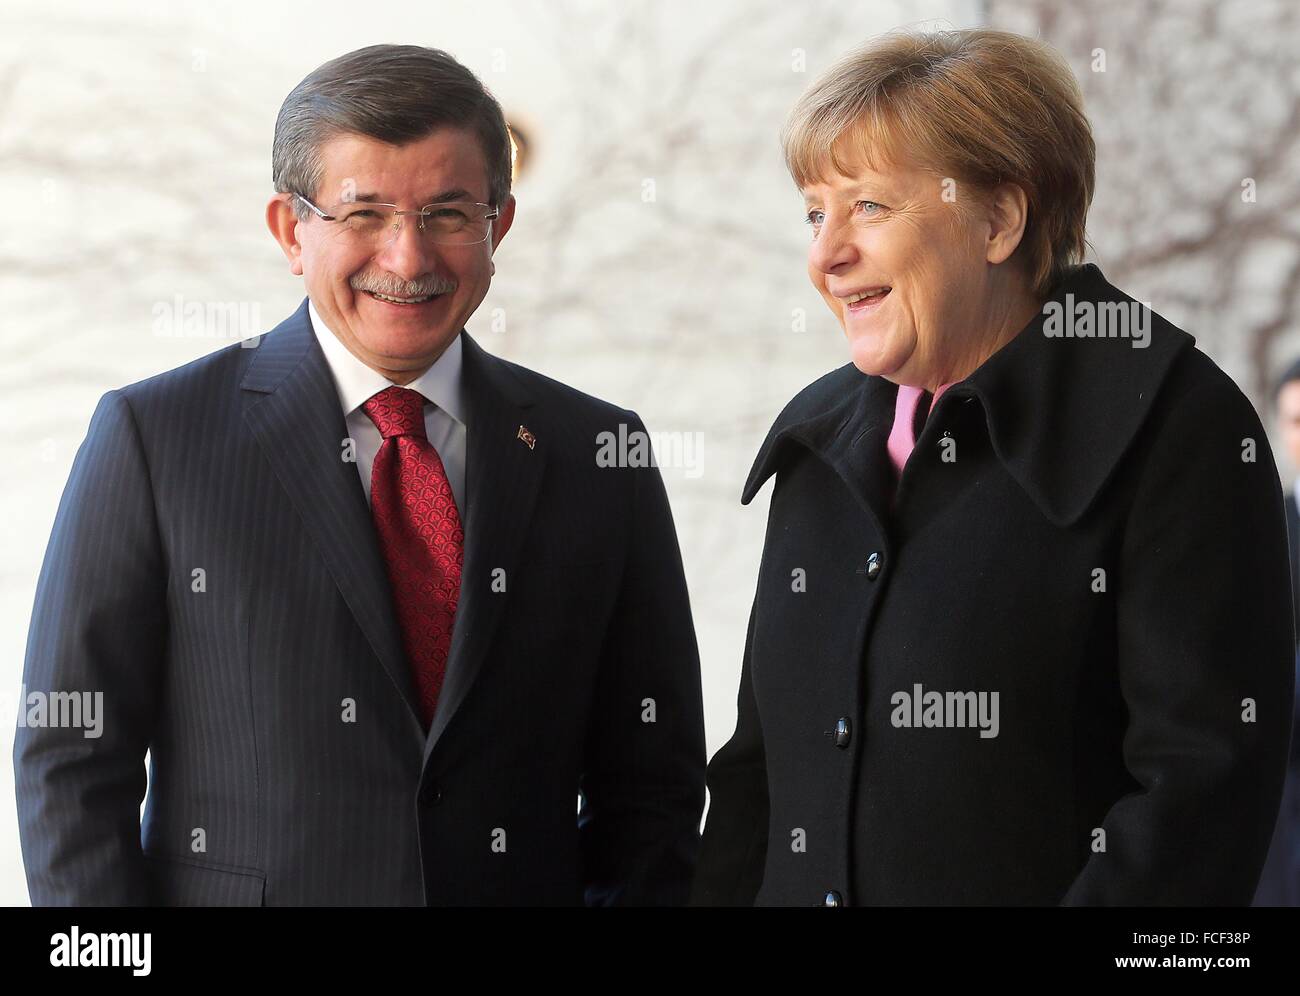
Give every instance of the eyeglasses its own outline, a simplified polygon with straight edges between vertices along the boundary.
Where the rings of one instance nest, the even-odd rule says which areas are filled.
[[[303,195],[294,193],[296,197],[324,221],[337,222],[350,239],[375,246],[391,244],[400,235],[403,215],[417,215],[420,233],[431,243],[441,245],[473,245],[485,242],[491,234],[491,221],[499,216],[499,211],[489,204],[459,201],[430,204],[418,210],[399,210],[395,204],[357,201],[341,203],[324,212]]]

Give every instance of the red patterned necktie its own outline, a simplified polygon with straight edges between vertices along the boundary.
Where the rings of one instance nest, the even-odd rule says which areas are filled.
[[[461,582],[464,536],[452,489],[438,453],[427,438],[423,412],[425,398],[415,391],[393,385],[370,398],[361,407],[384,437],[372,467],[371,508],[388,573],[408,660],[411,665],[426,731],[432,721],[446,669]]]

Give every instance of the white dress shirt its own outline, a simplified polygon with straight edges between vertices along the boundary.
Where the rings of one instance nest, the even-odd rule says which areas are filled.
[[[465,478],[467,430],[462,381],[462,344],[459,334],[433,365],[419,377],[403,386],[420,393],[426,400],[424,415],[427,437],[441,459],[448,477],[462,523],[466,520]],[[393,385],[390,380],[363,363],[349,351],[325,323],[309,300],[309,313],[313,329],[332,373],[349,433],[354,442],[356,464],[368,504],[374,459],[383,440],[382,434],[360,406],[371,397]]]

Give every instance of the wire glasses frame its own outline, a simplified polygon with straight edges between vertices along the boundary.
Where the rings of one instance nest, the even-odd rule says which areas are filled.
[[[346,214],[333,214],[323,210],[302,194],[294,192],[295,196],[322,220],[341,223],[358,236],[377,241],[384,231],[391,232],[384,243],[389,244],[396,240],[402,226],[401,215],[414,215],[419,217],[419,228],[435,244],[450,245],[472,245],[484,243],[491,235],[491,221],[499,216],[499,210],[490,205],[479,202],[437,202],[416,210],[399,210],[397,205],[383,202],[345,202],[331,209],[336,212],[345,207],[356,208]],[[472,208],[482,213],[478,217],[471,215],[465,208]]]

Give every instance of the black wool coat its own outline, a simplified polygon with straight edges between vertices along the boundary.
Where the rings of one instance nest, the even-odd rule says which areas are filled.
[[[1046,312],[935,404],[897,486],[886,451],[897,387],[846,365],[810,385],[787,406],[769,432],[743,492],[746,504],[775,475],[765,544],[742,666],[735,734],[708,765],[710,807],[691,902],[698,904],[1247,904],[1252,897],[1278,810],[1291,724],[1293,631],[1285,520],[1278,476],[1263,428],[1249,401],[1188,335],[1148,310],[1149,337],[1049,337]],[[1058,303],[1135,304],[1089,264],[1068,274],[1053,297]]]

